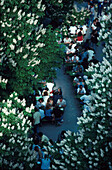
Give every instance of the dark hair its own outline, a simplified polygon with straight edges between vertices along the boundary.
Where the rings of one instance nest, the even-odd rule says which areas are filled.
[[[39,150],[38,146],[35,146],[34,150],[38,152]]]
[[[43,98],[41,98],[37,101],[41,102],[40,101],[44,102],[42,101],[44,101]]]
[[[46,90],[43,95],[46,96],[48,96],[48,92]]]
[[[78,34],[78,36],[82,36],[82,32],[80,31]]]
[[[39,111],[39,108],[37,107],[35,107],[35,112]]]
[[[42,137],[43,135],[42,131],[41,133],[40,131],[38,134],[39,137]]]

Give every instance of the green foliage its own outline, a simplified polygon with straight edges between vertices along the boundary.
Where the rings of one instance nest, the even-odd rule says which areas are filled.
[[[8,80],[6,91],[3,91],[2,98],[7,98],[12,91],[16,91],[20,96],[24,96],[28,97],[28,95],[33,93],[33,87],[37,85],[38,81],[40,81],[45,78],[48,80],[56,75],[54,66],[55,67],[59,66],[62,61],[59,57],[62,54],[56,41],[55,33],[50,26],[47,30],[39,23],[44,15],[45,5],[41,5],[41,1],[37,1],[33,0],[32,2],[28,1],[27,2],[23,0],[21,2],[17,0],[18,1],[8,1],[6,0],[1,2],[1,47],[0,51],[1,55],[1,61],[0,70],[1,74],[4,78]]]
[[[30,169],[34,166],[36,159],[36,155],[30,149],[30,148],[32,145],[32,138],[29,138],[28,135],[30,133],[31,129],[31,123],[29,119],[30,116],[31,118],[31,113],[34,112],[34,108],[33,104],[30,108],[26,107],[25,109],[26,103],[25,99],[21,100],[18,97],[17,93],[14,92],[14,93],[10,95],[9,99],[6,102],[4,99],[0,105],[1,109],[0,122],[0,168],[5,169]]]

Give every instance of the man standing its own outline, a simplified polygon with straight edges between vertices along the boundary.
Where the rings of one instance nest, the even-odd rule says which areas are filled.
[[[104,1],[105,0],[98,0],[98,15],[97,13],[98,17],[100,14],[100,17],[103,9]]]
[[[33,121],[34,129],[34,133],[38,133],[39,131],[38,130],[40,122],[41,116],[41,115],[38,108],[35,108],[35,113],[33,115]]]
[[[94,5],[92,4],[90,4],[90,8],[91,16],[90,14],[91,22],[92,23],[93,23],[95,12]]]

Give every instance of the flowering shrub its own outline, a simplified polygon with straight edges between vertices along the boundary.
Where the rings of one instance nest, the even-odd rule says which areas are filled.
[[[36,157],[35,153],[30,149],[32,142],[33,139],[28,137],[29,132],[30,134],[31,127],[31,123],[29,119],[29,115],[30,117],[33,110],[34,112],[34,107],[32,104],[31,107],[26,107],[26,103],[25,99],[21,100],[18,97],[17,93],[15,92],[13,93],[12,93],[7,101],[3,100],[1,104],[0,105],[0,110],[1,114],[0,119],[0,167],[3,169],[30,169],[35,165]]]
[[[111,169],[112,167],[111,151],[112,147],[111,138],[112,128],[111,130],[112,120],[112,110],[111,105],[112,91],[111,93],[112,86],[111,81],[112,83],[112,68],[110,63],[104,58],[102,63],[89,67],[88,72],[92,74],[92,78],[87,81],[88,86],[90,86],[92,91],[92,100],[90,106],[89,104],[90,112],[86,111],[88,110],[83,110],[83,116],[82,116],[78,118],[79,132],[76,134],[67,130],[65,139],[59,143],[58,142],[54,148],[49,147],[46,147],[47,154],[53,155],[52,156],[53,160],[53,164],[52,169],[73,169],[71,168],[78,169],[103,169]]]
[[[41,21],[44,15],[45,7],[41,0],[37,2],[36,0],[32,1],[27,1],[21,0],[13,1],[2,0],[0,5],[1,7],[1,22],[0,20],[1,28],[1,45],[0,52],[1,56],[0,61],[0,71],[4,78],[8,80],[7,87],[6,91],[3,96],[8,97],[6,96],[15,90],[19,95],[28,97],[29,94],[33,93],[33,87],[41,80],[48,77],[48,73],[51,77],[55,75],[54,69],[49,69],[54,67],[55,63],[59,62],[59,67],[61,60],[59,55],[59,47],[56,41],[55,32],[53,32],[51,28],[45,29],[41,23]],[[50,67],[49,64],[45,67],[45,63],[48,63],[50,59]],[[42,69],[46,68],[46,70]]]

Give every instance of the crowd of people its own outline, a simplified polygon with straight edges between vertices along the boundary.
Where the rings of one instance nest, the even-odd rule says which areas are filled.
[[[104,4],[107,9],[106,2],[107,1],[99,0],[98,3],[98,10],[96,14],[94,3],[92,0],[88,3],[87,11],[88,10],[91,12],[90,19],[86,21],[87,22],[83,25],[79,25],[81,24],[79,22],[77,27],[76,25],[71,25],[66,36],[61,38],[57,40],[60,45],[60,49],[61,48],[63,43],[65,48],[64,68],[65,74],[69,74],[72,77],[73,81],[74,88],[76,98],[80,101],[80,105],[82,109],[86,109],[90,112],[89,104],[91,100],[92,96],[91,95],[91,91],[86,84],[86,80],[90,78],[92,78],[87,74],[86,69],[94,63],[95,64],[99,62],[95,55],[96,54],[96,50],[98,46],[98,41],[97,37],[98,37],[101,26],[100,21],[105,21],[108,17],[108,15],[106,11],[102,16],[102,12],[103,10]],[[47,157],[44,151],[45,151],[44,145],[48,144],[48,142],[52,149],[54,142],[41,132],[39,132],[39,128],[44,120],[49,121],[54,124],[59,125],[63,122],[63,118],[64,110],[66,106],[66,101],[63,97],[62,93],[62,89],[59,87],[58,89],[54,89],[54,82],[50,83],[47,83],[44,79],[43,82],[39,82],[44,86],[39,88],[38,89],[35,93],[35,112],[33,115],[33,127],[34,135],[33,133],[34,143],[32,147],[32,148],[37,154],[37,163],[38,169],[49,169],[50,167],[52,157]],[[61,142],[65,137],[65,135],[66,131],[62,131],[59,135],[57,141],[55,142]],[[85,40],[86,34],[89,29],[90,33],[90,38]]]

